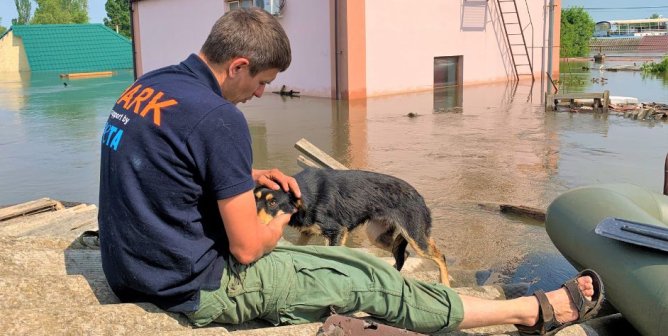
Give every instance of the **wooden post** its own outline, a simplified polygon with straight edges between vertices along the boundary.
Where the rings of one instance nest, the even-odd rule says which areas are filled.
[[[554,111],[555,109],[555,102],[554,95],[547,93],[546,94],[546,100],[545,98],[546,106],[546,110],[549,111]]]
[[[608,113],[608,109],[610,104],[609,90],[605,90],[603,94],[603,112]]]
[[[324,152],[308,141],[306,139],[302,138],[295,144],[295,148],[302,152],[306,157],[314,162],[318,165],[333,169],[347,170],[348,168]]]

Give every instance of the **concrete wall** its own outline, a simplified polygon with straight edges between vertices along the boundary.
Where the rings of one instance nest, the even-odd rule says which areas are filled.
[[[0,72],[30,71],[29,65],[23,44],[21,38],[13,34],[13,31],[9,31],[0,41]]]
[[[513,76],[514,70],[508,49],[508,45],[496,1],[456,1],[424,0],[407,8],[407,2],[375,0],[366,0],[366,33],[367,43],[366,56],[367,94],[373,96],[410,91],[416,91],[432,89],[434,78],[434,57],[445,56],[463,56],[463,83],[468,84],[501,81]],[[528,25],[530,17],[534,28],[528,27],[524,30],[528,48],[533,46],[533,55],[534,73],[540,74],[542,61],[544,1],[517,1],[522,26]]]

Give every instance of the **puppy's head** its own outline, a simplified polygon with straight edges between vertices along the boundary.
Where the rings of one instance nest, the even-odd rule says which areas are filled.
[[[263,186],[259,186],[254,189],[254,192],[258,216],[263,223],[267,224],[275,217],[281,214],[293,214],[298,211],[298,209],[302,202],[291,193],[287,193],[282,190],[272,190]]]

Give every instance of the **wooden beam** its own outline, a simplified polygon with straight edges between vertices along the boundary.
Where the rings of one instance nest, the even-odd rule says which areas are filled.
[[[16,217],[27,215],[40,212],[60,210],[64,208],[62,204],[58,201],[53,200],[48,198],[43,198],[36,200],[27,202],[3,208],[0,209],[0,221],[7,220]]]
[[[307,140],[302,138],[295,144],[295,148],[304,154],[307,158],[311,160],[317,164],[324,167],[334,169],[347,170],[348,168],[333,158],[323,151],[318,148]]]
[[[299,155],[297,159],[298,165],[303,168],[323,168],[322,166],[307,158],[302,155]]]

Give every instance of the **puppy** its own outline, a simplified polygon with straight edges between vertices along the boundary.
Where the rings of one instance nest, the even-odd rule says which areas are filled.
[[[388,175],[358,170],[340,170],[307,168],[294,176],[301,190],[302,198],[297,200],[292,193],[287,193],[281,190],[276,191],[263,187],[257,187],[254,191],[258,213],[262,221],[267,223],[275,216],[281,213],[293,214],[288,225],[299,230],[301,234],[298,244],[305,245],[313,235],[322,235],[330,246],[344,245],[350,231],[366,223],[366,233],[371,243],[376,246],[392,253],[396,261],[395,268],[400,271],[408,254],[406,248],[408,243],[420,256],[432,259],[439,266],[441,283],[450,286],[446,260],[438,249],[430,236],[432,223],[430,211],[423,198],[413,187],[403,180]]]

